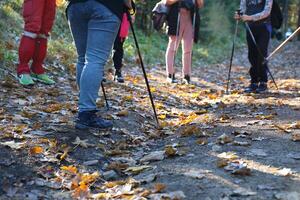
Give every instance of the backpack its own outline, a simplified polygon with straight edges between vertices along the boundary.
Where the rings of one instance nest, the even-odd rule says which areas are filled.
[[[161,30],[164,24],[167,20],[167,16],[169,12],[169,7],[165,4],[164,0],[162,0],[156,4],[152,11],[152,21],[154,29],[158,31]]]
[[[280,29],[280,28],[282,25],[283,21],[283,17],[281,9],[277,1],[273,0],[273,4],[271,12],[271,22],[272,28],[276,29]]]
[[[130,24],[127,14],[128,13],[124,13],[122,19],[122,20],[119,31],[119,36],[122,40],[124,39],[128,36],[130,25]]]

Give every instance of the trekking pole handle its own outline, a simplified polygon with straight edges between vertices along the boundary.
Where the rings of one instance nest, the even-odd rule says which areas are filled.
[[[243,14],[244,13],[240,10],[242,9],[237,9],[236,12],[239,16],[242,16]]]

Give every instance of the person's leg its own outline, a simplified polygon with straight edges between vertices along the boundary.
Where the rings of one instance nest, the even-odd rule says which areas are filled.
[[[115,69],[115,81],[117,81],[121,83],[125,82],[124,81],[122,74],[123,60],[124,55],[124,51],[123,47],[125,39],[120,38],[119,35],[118,35],[115,40],[113,50],[113,61]]]
[[[172,80],[173,83],[176,82],[175,77],[175,67],[174,69],[176,53],[182,39],[183,35],[184,27],[184,23],[181,22],[181,17],[180,17],[179,29],[178,33],[179,35],[177,36],[173,35],[169,36],[169,40],[167,48],[165,57],[166,61],[166,69],[167,75],[169,80]]]
[[[189,12],[185,15],[181,15],[183,16],[182,19],[185,26],[183,33],[182,50],[183,55],[182,56],[182,62],[183,64],[182,73],[184,76],[184,80],[188,83],[190,82],[192,58],[193,39],[194,34],[193,31],[192,21],[191,20],[190,14]]]
[[[251,78],[251,82],[249,86],[244,91],[248,93],[255,92],[258,87],[258,75],[257,60],[257,56],[259,55],[256,47],[253,41],[249,32],[247,30],[247,37],[246,35],[247,40],[248,50],[248,58],[251,65],[249,72]],[[254,31],[253,27],[251,30]]]
[[[101,4],[95,1],[87,1],[86,5],[89,15],[87,42],[86,55],[86,62],[81,74],[80,85],[79,112],[92,111],[97,109],[96,102],[98,95],[99,90],[103,75],[104,67],[106,63],[112,48],[119,27],[120,21],[110,10]]]
[[[124,41],[125,40],[121,39],[118,35],[115,40],[113,50],[114,50],[113,53],[113,60],[114,66],[116,71],[121,70],[121,69],[123,65],[123,60],[124,52],[123,47]]]
[[[19,49],[19,64],[17,70],[18,75],[26,74],[30,74],[30,72],[29,61],[33,58],[35,50],[35,43],[37,36],[39,33],[41,28],[42,16],[45,0],[25,0],[23,6],[23,15],[25,24],[24,27],[24,32],[21,39]],[[33,81],[32,80],[28,82],[30,82],[32,85]],[[21,84],[23,83],[20,80]],[[25,85],[27,85],[26,82]]]
[[[166,69],[167,75],[172,74],[176,73],[175,72],[174,67],[174,60],[175,60],[174,58],[176,55],[175,56],[176,50],[175,51],[176,40],[178,40],[178,37],[174,36],[169,36],[169,40],[166,52]],[[179,43],[178,41],[177,43]]]
[[[261,52],[263,55],[263,57],[261,56],[258,57],[258,72],[260,80],[260,82],[257,91],[258,93],[265,92],[268,88],[267,83],[268,81],[267,64],[263,64],[264,60],[268,55],[268,48],[271,35],[271,31],[267,26],[269,25],[264,24],[263,25],[259,27],[259,36],[257,40],[258,46],[260,48]]]
[[[265,24],[259,28],[259,36],[257,40],[258,47],[259,47],[263,56],[259,56],[257,60],[258,60],[258,73],[260,78],[260,82],[267,82],[268,80],[267,69],[267,65],[263,65],[264,59],[265,58],[268,56],[268,49],[270,38],[270,33]]]
[[[35,54],[34,52],[32,67],[31,65],[32,72],[39,75],[45,73],[43,66],[44,59],[46,58],[47,50],[47,43],[48,37],[53,25],[55,17],[56,4],[56,0],[45,0],[44,10],[43,15],[42,21],[41,30],[36,41]]]
[[[248,58],[251,65],[249,72],[251,79],[251,83],[258,83],[258,77],[257,56],[259,56],[257,49],[249,33],[247,31],[247,36],[248,54]]]
[[[82,71],[84,67],[85,63],[85,59],[87,42],[88,25],[88,21],[87,19],[83,17],[85,12],[84,8],[79,4],[74,4],[69,8],[67,13],[71,32],[75,43],[78,59],[77,57],[76,76],[76,81],[79,88],[80,90],[80,82]]]

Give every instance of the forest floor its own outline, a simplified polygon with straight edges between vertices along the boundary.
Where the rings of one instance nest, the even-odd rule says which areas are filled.
[[[300,192],[300,42],[292,42],[272,60],[270,66],[278,85],[278,91],[270,80],[270,92],[263,94],[243,94],[242,89],[248,82],[248,64],[245,50],[238,51],[235,57],[232,77],[231,94],[224,94],[228,69],[228,62],[208,66],[195,63],[191,85],[173,84],[166,83],[164,69],[162,65],[147,70],[160,121],[160,127],[156,126],[140,67],[136,64],[129,65],[124,69],[126,84],[118,84],[108,80],[105,86],[111,110],[106,111],[103,99],[98,102],[102,116],[113,121],[115,127],[111,130],[103,131],[94,130],[82,131],[74,129],[78,93],[74,78],[57,72],[58,66],[47,66],[56,78],[57,84],[53,86],[36,85],[32,88],[21,88],[13,78],[7,76],[0,82],[0,199],[87,199],[173,199],[204,200],[255,199],[277,199],[300,200]],[[108,79],[113,78],[108,74]]]

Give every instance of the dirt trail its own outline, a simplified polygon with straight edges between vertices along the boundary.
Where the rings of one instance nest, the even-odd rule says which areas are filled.
[[[160,129],[156,128],[141,72],[138,66],[126,67],[126,84],[117,84],[109,81],[106,86],[111,109],[102,116],[114,121],[114,129],[107,131],[76,131],[73,126],[76,110],[77,92],[74,86],[74,79],[70,79],[67,75],[57,79],[58,83],[55,87],[38,85],[30,89],[20,88],[11,77],[1,81],[0,114],[0,199],[69,199],[73,198],[116,199],[187,199],[191,200],[208,199],[300,199],[300,79],[299,42],[289,44],[283,52],[270,63],[279,88],[278,92],[272,83],[268,93],[260,95],[254,94],[246,95],[241,93],[242,87],[247,84],[248,63],[244,51],[238,52],[234,63],[230,95],[224,95],[227,72],[227,63],[210,66],[200,66],[194,69],[193,84],[188,86],[179,84],[173,85],[166,83],[162,65],[149,70],[149,77],[161,124]],[[99,105],[104,112],[104,101],[100,100]]]

